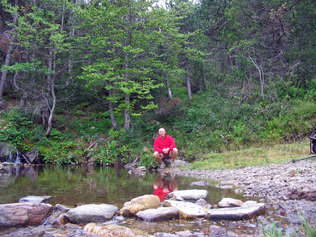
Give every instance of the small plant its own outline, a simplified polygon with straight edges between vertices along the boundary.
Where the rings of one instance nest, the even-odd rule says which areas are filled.
[[[302,217],[304,216],[298,212],[298,216],[300,220],[300,221],[303,231],[306,235],[306,236],[311,237],[316,237],[316,225],[313,225],[313,226],[307,222],[306,218]]]
[[[158,162],[154,159],[153,155],[148,153],[145,153],[140,157],[139,166],[145,166],[147,168],[157,168],[158,166]]]
[[[271,225],[266,225],[262,231],[264,237],[283,237],[282,228],[277,227],[276,223],[272,223]],[[292,233],[289,237],[293,236],[294,233]]]

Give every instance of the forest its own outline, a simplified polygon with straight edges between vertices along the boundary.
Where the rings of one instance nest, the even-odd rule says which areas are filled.
[[[86,163],[104,165],[123,164],[134,161],[137,156],[142,166],[153,167],[157,165],[152,156],[154,139],[160,127],[164,127],[169,135],[173,136],[179,149],[179,157],[189,162],[209,159],[209,154],[262,146],[300,141],[316,133],[316,2],[311,0],[168,0],[164,1],[148,0],[1,0],[0,11],[0,61],[1,67],[0,90],[0,141],[11,143],[22,153],[37,148],[43,162],[55,164],[79,164]]]

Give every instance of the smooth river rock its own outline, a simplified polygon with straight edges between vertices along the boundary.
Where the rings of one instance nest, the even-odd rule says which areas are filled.
[[[170,220],[175,218],[179,218],[179,211],[177,208],[171,207],[160,207],[156,209],[149,209],[136,213],[136,217],[142,220],[149,221],[155,221]]]
[[[67,213],[66,216],[70,221],[70,222],[78,224],[82,223],[95,222],[104,222],[113,218],[114,215],[118,212],[118,208],[116,206],[108,204],[89,204],[85,205],[82,205],[75,208],[70,209]]]
[[[254,204],[244,205],[240,207],[223,208],[217,209],[211,209],[207,212],[206,217],[207,218],[213,220],[247,220],[252,218],[252,217],[261,215],[265,213],[265,204],[263,203],[258,203]]]
[[[193,189],[191,190],[184,190],[176,191],[169,193],[166,197],[166,199],[187,200],[195,200],[204,199],[207,197],[208,193],[208,191],[207,190]]]
[[[159,197],[154,195],[142,195],[144,196],[137,197],[128,202],[124,203],[123,207],[120,209],[119,214],[125,216],[134,216],[137,212],[149,209],[154,209],[160,207],[161,203]]]
[[[133,230],[127,227],[122,226],[113,224],[107,225],[98,225],[95,223],[89,223],[84,227],[84,231],[90,233],[96,234],[97,236],[116,237],[114,236],[121,237],[144,237],[149,236],[148,234],[142,231],[137,230]]]
[[[53,210],[53,206],[49,204],[30,202],[23,203],[18,203],[6,204],[0,205],[0,227],[11,227],[16,226],[35,225],[40,224],[49,213]]]
[[[204,217],[206,214],[206,209],[196,204],[190,202],[180,201],[166,200],[161,204],[165,207],[173,207],[179,210],[181,217],[189,219],[194,218]]]

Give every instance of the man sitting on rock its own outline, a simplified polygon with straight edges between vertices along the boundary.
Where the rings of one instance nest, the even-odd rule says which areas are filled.
[[[154,146],[155,151],[153,154],[154,158],[160,163],[160,167],[162,170],[165,166],[165,161],[168,159],[172,159],[174,162],[178,154],[178,150],[175,143],[173,138],[171,136],[167,135],[166,136],[166,132],[164,128],[160,128],[158,132],[159,136],[155,139]]]

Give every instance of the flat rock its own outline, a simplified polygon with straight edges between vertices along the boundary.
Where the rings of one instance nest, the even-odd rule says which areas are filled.
[[[82,205],[75,208],[70,209],[67,213],[66,215],[70,222],[78,224],[80,223],[97,222],[104,222],[113,218],[113,216],[117,213],[118,209],[116,206],[108,204],[88,204],[86,205]]]
[[[176,191],[169,193],[166,197],[166,199],[186,200],[195,200],[204,199],[207,197],[208,193],[208,191],[207,190],[193,189],[191,190],[184,190]]]
[[[206,210],[202,207],[196,204],[190,202],[180,201],[166,200],[161,204],[165,207],[173,207],[179,210],[181,217],[190,219],[193,218],[204,217],[206,214]]]
[[[261,215],[265,213],[265,205],[262,203],[257,203],[255,204],[251,204],[240,207],[223,208],[217,209],[211,209],[207,212],[206,217],[207,218],[213,220],[244,220],[251,219],[252,217]]]
[[[242,206],[243,202],[240,200],[232,198],[222,198],[222,200],[218,203],[219,207],[223,208],[230,207],[238,207]]]
[[[149,209],[154,209],[160,207],[161,203],[159,197],[154,195],[142,195],[144,196],[137,197],[128,202],[124,203],[123,207],[120,209],[119,214],[125,216],[132,216],[136,214],[137,212]]]
[[[160,207],[156,209],[149,209],[136,213],[136,217],[142,220],[149,221],[155,221],[170,220],[175,218],[179,218],[179,211],[177,208],[171,207]]]
[[[24,203],[18,203],[6,204],[0,205],[0,227],[11,227],[15,226],[34,225],[40,224],[47,215],[53,210],[53,206],[49,204],[30,202]]]
[[[41,203],[53,197],[51,196],[26,196],[28,197],[24,197],[19,200],[20,203],[25,202],[32,202]]]
[[[84,227],[84,231],[90,233],[96,234],[98,236],[103,236],[110,237],[114,236],[125,237],[144,237],[149,236],[148,234],[142,231],[138,230],[133,230],[127,227],[117,225],[113,224],[107,225],[98,225],[95,223],[89,223]]]

